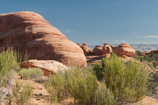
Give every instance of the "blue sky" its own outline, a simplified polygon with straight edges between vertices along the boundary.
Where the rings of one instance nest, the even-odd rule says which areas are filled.
[[[0,0],[0,13],[7,13],[21,11],[32,11],[38,13],[44,17],[50,24],[57,28],[69,39],[76,43],[86,43],[89,45],[102,45],[103,43],[116,44],[124,43],[135,44],[140,44],[158,43],[158,0]]]

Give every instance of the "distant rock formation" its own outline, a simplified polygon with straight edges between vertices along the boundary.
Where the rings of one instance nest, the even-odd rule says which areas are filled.
[[[96,45],[92,52],[92,55],[103,55],[103,54],[102,50],[103,46]]]
[[[80,46],[83,50],[85,55],[88,56],[86,55],[91,55],[92,52],[88,47],[86,43],[84,43],[81,45]]]
[[[111,54],[112,52],[112,48],[110,47],[108,43],[104,43],[104,46],[102,48],[102,53],[105,54]]]
[[[118,48],[112,45],[109,46],[112,48],[112,52],[115,52],[115,49]]]
[[[129,44],[125,43],[121,43],[121,45],[117,45],[119,46],[115,49],[115,54],[120,55],[120,56],[125,55],[131,57],[133,57],[135,55],[135,51]]]
[[[87,64],[85,56],[82,49],[77,45],[71,41],[67,39],[67,37],[62,34],[58,29],[50,25],[42,16],[38,14],[33,12],[23,11],[24,12],[19,12],[4,14],[0,14],[0,47],[6,47],[10,45],[14,47],[14,49],[18,50],[21,55],[24,56],[27,50],[29,54],[30,54],[29,59],[48,60],[55,60],[60,62],[67,66],[87,66]]]
[[[108,43],[104,43],[104,46],[102,46],[96,45],[92,52],[92,55],[107,55],[110,56],[108,55],[112,53],[112,49],[109,45]]]
[[[145,53],[144,51],[145,54],[143,55],[148,55],[154,53],[154,54],[158,54],[158,50],[152,50],[152,51]]]

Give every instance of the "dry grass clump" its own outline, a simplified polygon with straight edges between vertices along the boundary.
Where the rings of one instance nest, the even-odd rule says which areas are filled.
[[[39,78],[45,75],[44,74],[44,73],[42,69],[38,68],[32,68],[28,69],[22,68],[18,73],[22,78],[23,79],[37,78]]]

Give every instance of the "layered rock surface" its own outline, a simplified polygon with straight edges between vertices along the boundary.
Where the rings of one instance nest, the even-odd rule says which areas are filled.
[[[108,45],[110,44],[104,43],[104,47],[103,45],[102,50],[103,54],[107,54],[107,53],[111,54],[112,53],[112,49],[111,46]]]
[[[86,55],[91,55],[92,52],[88,47],[86,43],[84,43],[81,45],[78,44],[82,49],[83,50],[85,55],[88,56]]]
[[[125,43],[121,43],[121,45],[117,45],[119,46],[115,49],[115,53],[118,55],[122,55],[120,56],[125,55],[131,57],[133,57],[135,55],[135,51],[129,44]]]
[[[93,55],[103,55],[103,54],[102,50],[103,46],[96,45],[92,52]]]
[[[60,62],[67,66],[85,66],[87,65],[85,56],[81,48],[77,45],[71,41],[67,39],[67,37],[62,34],[58,29],[52,26],[40,15],[36,13],[32,12],[24,11],[26,12],[19,12],[4,14],[0,14],[0,47],[5,47],[9,45],[13,46],[15,48],[14,49],[18,50],[21,55],[23,56],[26,54],[26,50],[29,54],[29,59],[48,60],[55,60]]]
[[[42,60],[30,59],[32,60],[28,60],[21,63],[21,67],[23,68],[27,68],[32,67],[40,68],[44,71],[44,75],[46,76],[51,74],[55,74],[61,71],[61,72],[65,72],[64,71],[69,69],[66,67],[66,66],[59,62],[54,60]]]

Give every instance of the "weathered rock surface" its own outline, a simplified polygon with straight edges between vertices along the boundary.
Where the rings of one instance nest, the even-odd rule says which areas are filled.
[[[133,57],[135,55],[135,51],[129,44],[125,43],[121,43],[121,45],[117,45],[119,46],[115,49],[115,53],[118,55],[122,55],[120,56],[125,55],[131,57]]]
[[[145,55],[142,56],[146,55],[153,54],[151,53],[158,54],[158,50],[153,50],[149,52],[144,53],[146,52],[141,52]]]
[[[81,44],[79,43],[76,44],[79,46],[81,46]]]
[[[102,48],[102,53],[105,54],[112,53],[112,48],[108,45],[110,44],[104,43],[104,46]]]
[[[118,48],[112,45],[109,46],[112,48],[112,52],[115,52],[115,49]]]
[[[5,47],[9,45],[13,46],[15,48],[14,49],[18,50],[21,55],[23,56],[26,54],[26,50],[29,54],[29,59],[48,60],[55,60],[60,62],[67,66],[82,66],[82,67],[87,65],[85,56],[82,49],[76,44],[71,41],[67,39],[67,37],[62,34],[58,29],[50,25],[42,16],[38,14],[33,12],[23,11],[24,12],[19,12],[4,14],[0,14],[0,47]]]
[[[91,55],[92,51],[89,49],[86,43],[84,43],[81,45],[80,46],[84,52],[85,55],[88,56],[86,55]]]
[[[96,45],[92,52],[92,55],[103,55],[103,54],[102,50],[103,46]]]
[[[54,74],[60,71],[64,72],[64,71],[69,69],[66,67],[66,66],[59,62],[54,60],[42,60],[30,59],[32,60],[28,60],[21,63],[21,67],[24,68],[28,68],[32,67],[30,68],[35,67],[40,68],[44,71],[44,75],[46,76],[52,74]]]

